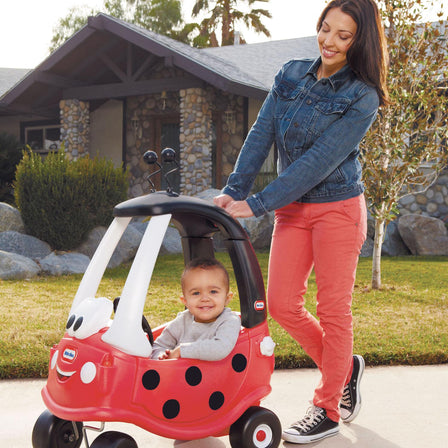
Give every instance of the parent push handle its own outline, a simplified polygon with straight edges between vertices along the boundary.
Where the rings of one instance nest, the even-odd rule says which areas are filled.
[[[145,357],[150,356],[152,349],[151,345],[141,326],[142,316],[147,292],[159,251],[171,217],[170,213],[165,215],[153,216],[149,222],[124,286],[115,316],[111,326],[102,337],[103,341],[126,353],[136,356]]]
[[[95,297],[102,277],[116,247],[132,217],[115,217],[94,254],[88,266],[76,293],[69,315],[71,315],[76,307],[85,299],[91,297]]]

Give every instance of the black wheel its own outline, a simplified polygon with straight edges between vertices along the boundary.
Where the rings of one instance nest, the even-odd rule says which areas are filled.
[[[245,412],[230,428],[229,437],[230,443],[232,448],[277,448],[281,439],[281,425],[277,416],[270,410],[260,407],[249,407]]]
[[[32,434],[32,444],[33,448],[79,448],[82,442],[83,435],[82,431],[83,425],[81,422],[74,422],[61,419],[55,416],[46,409],[38,418],[34,426]]]
[[[90,448],[138,448],[137,444],[133,438],[127,434],[116,431],[108,431],[100,434],[93,442],[90,446]]]

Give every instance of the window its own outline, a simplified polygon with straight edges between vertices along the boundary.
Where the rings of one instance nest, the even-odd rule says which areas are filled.
[[[36,122],[32,123],[26,123],[22,124],[23,138],[24,143],[30,146],[33,151],[46,154],[51,151],[56,151],[61,147],[60,132],[60,125],[46,122]]]

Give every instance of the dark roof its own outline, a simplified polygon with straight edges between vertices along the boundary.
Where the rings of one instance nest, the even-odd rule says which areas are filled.
[[[4,93],[10,89],[24,77],[27,73],[31,71],[31,69],[26,69],[4,68],[0,68],[0,97]]]
[[[272,41],[260,43],[208,48],[202,49],[201,51],[224,59],[244,73],[250,74],[254,78],[262,85],[265,90],[269,90],[275,75],[284,63],[292,59],[299,58],[316,58],[319,54],[316,36],[309,36],[309,37]]]
[[[5,69],[0,69],[0,74],[5,73],[0,82],[0,115],[30,112],[54,117],[59,111],[59,100],[65,98],[76,98],[89,100],[93,106],[113,97],[119,98],[164,90],[201,86],[206,83],[228,92],[248,97],[263,99],[271,84],[275,74],[284,62],[295,57],[315,57],[318,53],[315,37],[213,48],[198,49],[101,13],[94,17],[90,17],[86,25],[32,71]],[[150,69],[158,64],[182,69],[182,76],[166,79],[152,79]]]

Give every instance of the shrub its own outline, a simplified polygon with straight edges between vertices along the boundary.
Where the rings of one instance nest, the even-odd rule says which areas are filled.
[[[10,204],[14,202],[13,188],[12,184],[14,179],[17,164],[18,164],[22,156],[22,149],[20,144],[14,135],[9,134],[5,132],[1,132],[0,135],[0,202],[6,202]]]
[[[68,250],[76,248],[84,239],[90,230],[97,226],[108,226],[112,219],[112,209],[118,203],[127,198],[127,172],[114,166],[112,162],[105,159],[84,157],[76,161],[69,161],[62,150],[56,153],[50,153],[43,161],[38,154],[28,150],[17,167],[15,185],[15,199],[28,233],[48,243],[53,249]]]

